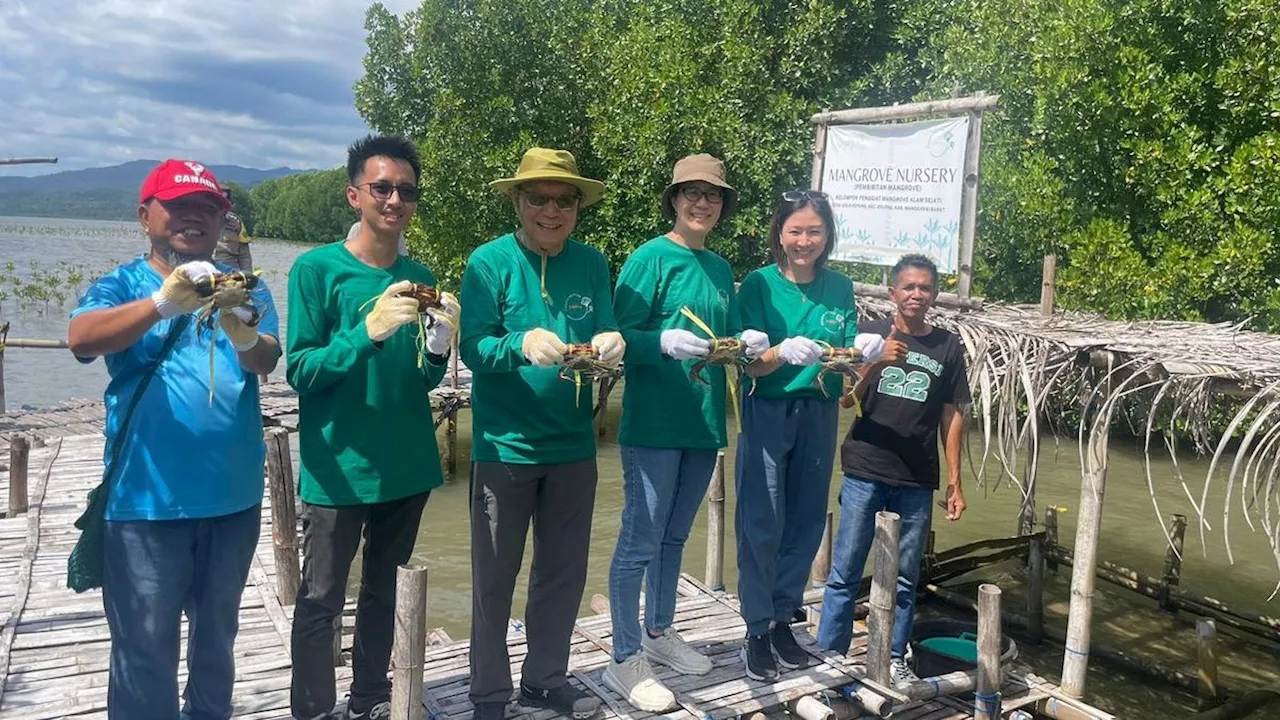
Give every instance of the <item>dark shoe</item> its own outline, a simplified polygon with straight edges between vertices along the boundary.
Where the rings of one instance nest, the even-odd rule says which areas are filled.
[[[601,704],[599,699],[578,690],[568,683],[552,689],[533,688],[521,682],[519,704],[554,710],[574,720],[587,720],[598,712]]]
[[[783,624],[776,624],[770,631],[770,640],[779,665],[790,670],[808,667],[808,654],[797,642],[789,625]]]
[[[762,634],[748,637],[743,646],[740,656],[744,664],[746,673],[750,678],[760,681],[772,682],[778,678],[778,670],[774,657],[769,633]]]
[[[503,720],[505,715],[506,703],[498,702],[483,702],[473,704],[473,720]]]
[[[377,703],[361,712],[355,712],[349,705],[344,720],[389,720],[391,716],[391,705],[390,701],[383,701]]]

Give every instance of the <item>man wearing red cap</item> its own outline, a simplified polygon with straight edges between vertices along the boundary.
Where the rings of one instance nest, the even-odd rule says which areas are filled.
[[[72,313],[68,334],[69,349],[84,363],[103,356],[111,378],[106,390],[105,527],[103,534],[103,603],[111,634],[108,717],[116,720],[172,720],[179,717],[178,669],[182,614],[188,616],[187,681],[180,717],[186,720],[224,720],[231,717],[235,638],[241,594],[258,539],[265,453],[256,375],[273,371],[279,359],[278,320],[270,294],[262,283],[248,295],[249,304],[217,310],[213,330],[198,327],[191,315],[211,302],[199,293],[196,284],[230,268],[210,263],[228,205],[213,174],[199,162],[168,160],[146,177],[139,194],[138,220],[151,245],[149,252],[115,269],[90,287]]]

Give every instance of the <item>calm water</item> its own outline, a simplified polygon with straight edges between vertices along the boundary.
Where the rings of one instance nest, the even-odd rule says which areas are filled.
[[[430,567],[429,624],[444,627],[456,638],[466,637],[469,628],[470,584],[466,470],[463,462],[458,477],[434,493],[426,509],[415,558]],[[0,218],[0,271],[12,259],[20,276],[33,260],[49,271],[60,261],[103,271],[144,251],[145,242],[134,224],[95,221]],[[1227,565],[1221,533],[1221,491],[1209,514],[1216,532],[1208,536],[1208,556],[1201,555],[1194,520],[1188,534],[1183,587],[1213,596],[1231,605],[1270,615],[1280,614],[1280,601],[1266,602],[1280,574],[1264,536],[1250,532],[1238,515],[1232,518],[1235,565]],[[1132,441],[1113,440],[1102,530],[1102,557],[1151,576],[1159,576],[1164,556],[1163,537],[1146,488],[1139,447]],[[1138,653],[1151,652],[1163,662],[1190,671],[1195,665],[1180,642],[1195,635],[1193,626],[1154,611],[1154,606],[1100,586],[1097,604],[1094,641]],[[99,398],[107,379],[101,362],[81,366],[66,351],[10,349],[4,358],[9,407],[46,406],[66,398]],[[592,538],[592,558],[583,610],[594,593],[606,594],[608,565],[616,538],[621,510],[621,473],[615,437],[620,390],[613,396],[610,437],[599,446],[600,484]],[[984,489],[966,477],[969,509],[960,523],[936,523],[938,549],[1014,532],[1019,492],[1010,486]],[[1191,705],[1186,697],[1132,679],[1094,661],[1090,679],[1092,700],[1127,717],[1181,716]],[[1062,542],[1073,542],[1080,476],[1074,438],[1043,443],[1038,506],[1059,505],[1069,509],[1060,516]],[[1249,688],[1280,677],[1275,651],[1228,640],[1222,646],[1224,681],[1234,687]],[[11,297],[0,304],[0,319],[11,320],[13,337],[64,339],[71,298],[63,308],[30,305],[24,312]],[[284,321],[287,316],[284,291],[289,264],[308,246],[260,239],[253,244],[254,262],[263,269]],[[1169,464],[1157,467],[1156,478],[1163,514],[1191,511]],[[1013,566],[991,568],[982,575],[1006,590],[1005,606],[1021,612],[1021,579]],[[1069,567],[1048,581],[1050,620],[1064,627],[1070,579]],[[699,518],[685,556],[685,569],[702,575],[706,545],[704,516]],[[1061,650],[1024,651],[1041,674],[1057,677],[1061,666]],[[1182,470],[1197,493],[1207,465],[1184,458]],[[459,451],[465,457],[470,448],[470,416],[460,415]],[[728,492],[727,515],[733,518],[733,445],[727,451]],[[734,547],[730,540],[726,549],[726,581],[731,590],[736,582]],[[522,615],[527,560],[514,611]],[[833,502],[839,485],[832,483]]]

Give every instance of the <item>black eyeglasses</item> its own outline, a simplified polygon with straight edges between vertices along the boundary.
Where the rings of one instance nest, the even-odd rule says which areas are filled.
[[[409,185],[397,185],[387,182],[371,182],[356,187],[367,187],[369,194],[376,200],[385,202],[390,199],[393,193],[397,193],[402,202],[417,202],[420,195],[420,190],[417,186]]]
[[[829,202],[829,198],[827,194],[821,191],[815,190],[793,190],[782,193],[782,200],[789,202],[795,202],[805,198],[811,201],[824,202]]]
[[[688,201],[692,203],[697,203],[701,198],[706,198],[708,202],[714,205],[722,204],[723,198],[723,192],[717,188],[713,188],[707,189],[691,185],[685,185],[680,188],[681,195]]]
[[[553,202],[557,208],[563,211],[569,211],[577,208],[581,199],[578,194],[572,193],[554,196],[548,196],[540,193],[529,191],[521,191],[521,195],[531,207],[540,208],[545,207],[548,202]]]

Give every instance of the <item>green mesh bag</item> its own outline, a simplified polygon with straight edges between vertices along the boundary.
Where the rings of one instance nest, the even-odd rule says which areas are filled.
[[[67,587],[77,593],[102,586],[104,571],[104,541],[105,515],[112,473],[118,466],[118,461],[134,410],[159,366],[164,361],[191,320],[191,315],[181,315],[174,322],[166,338],[156,362],[147,369],[136,390],[112,444],[110,456],[106,465],[102,482],[88,493],[87,509],[73,524],[81,533],[68,559],[67,574]]]

